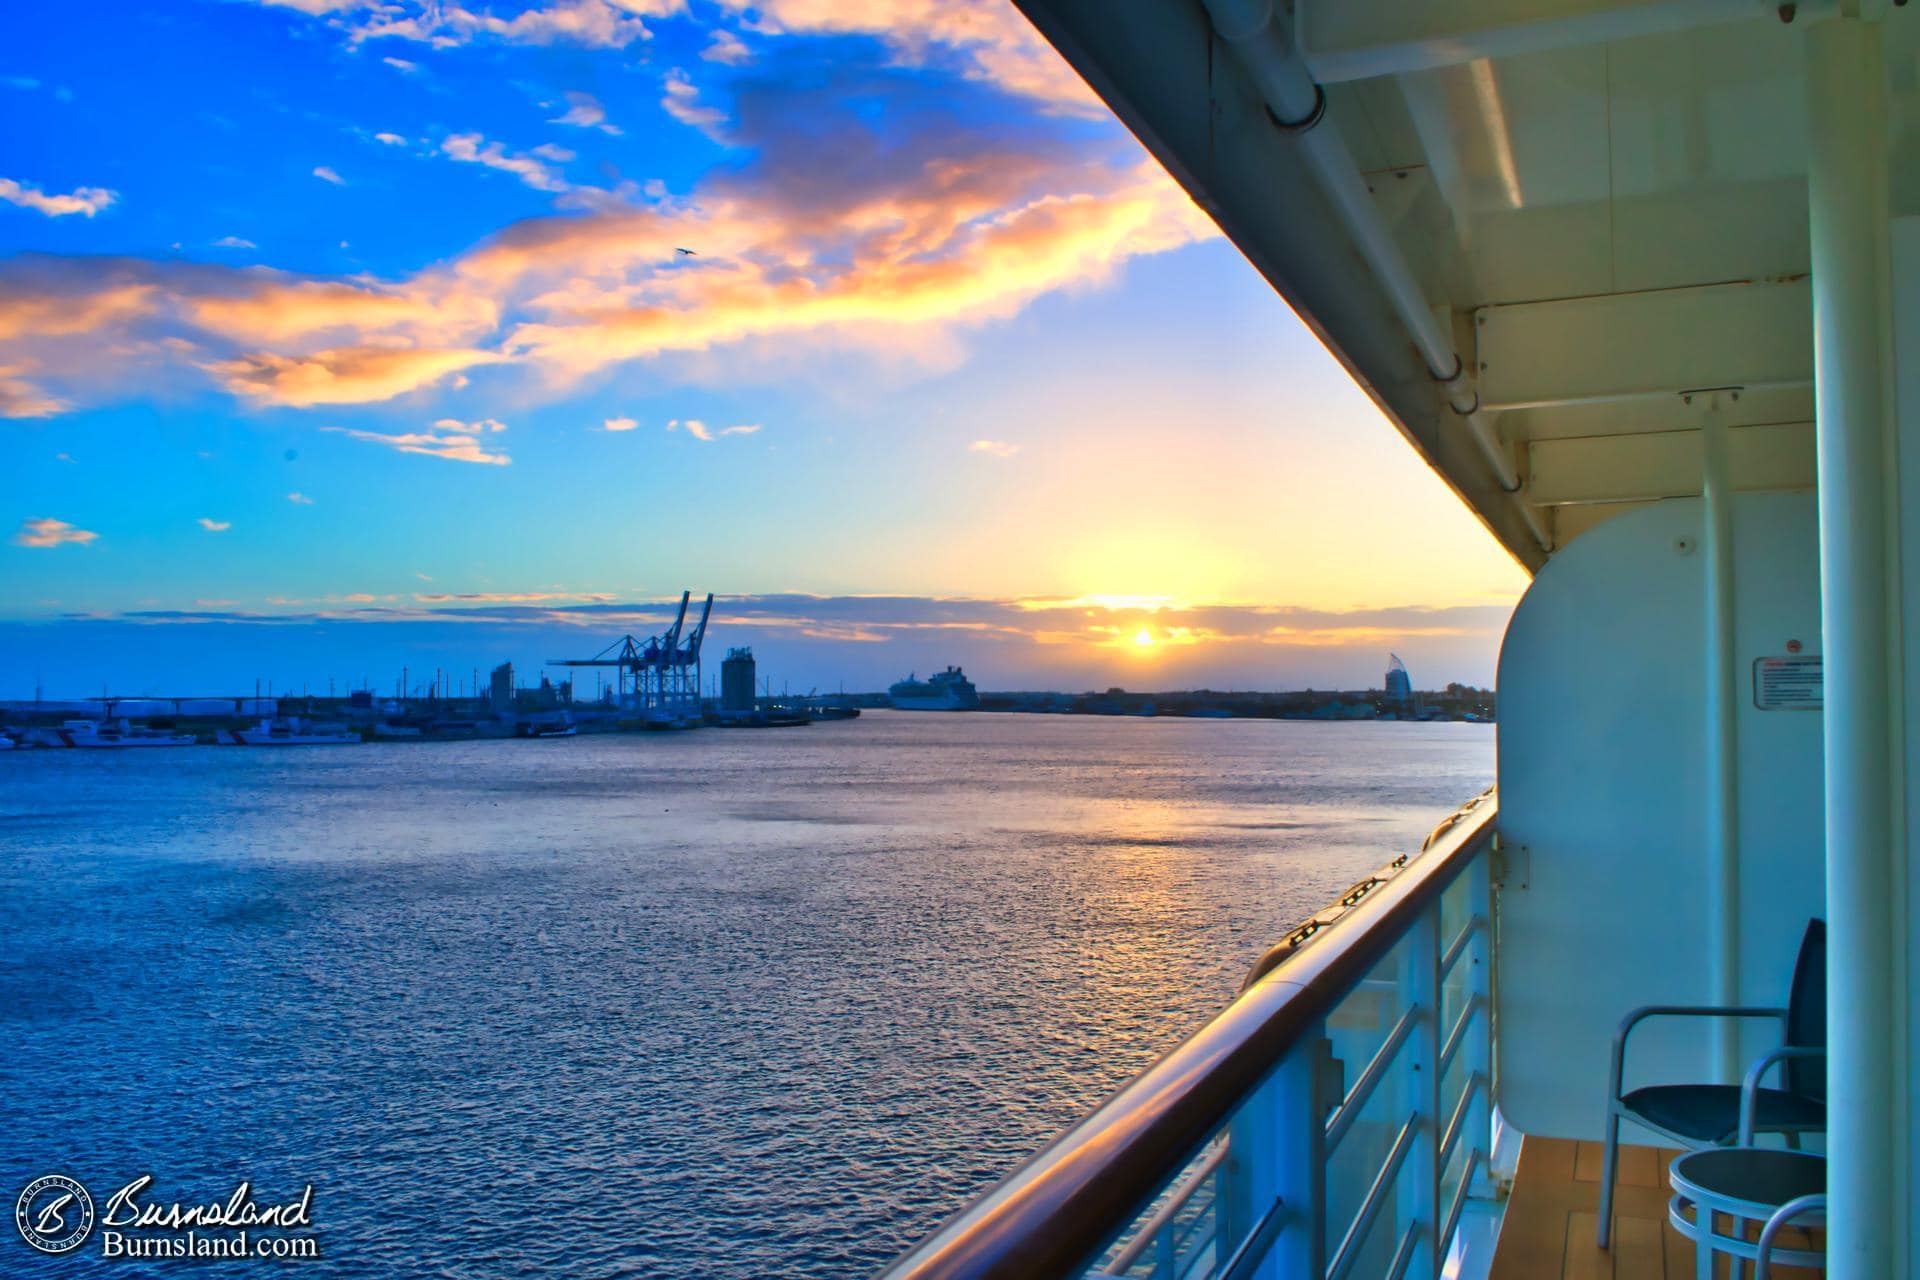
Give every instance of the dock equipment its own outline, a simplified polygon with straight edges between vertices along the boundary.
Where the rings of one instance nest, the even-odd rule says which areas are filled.
[[[548,660],[548,666],[583,667],[613,667],[616,671],[615,693],[617,704],[651,727],[687,727],[701,722],[701,651],[715,596],[708,594],[697,624],[682,642],[691,595],[690,591],[684,591],[673,624],[663,634],[641,640],[628,633],[589,658]]]

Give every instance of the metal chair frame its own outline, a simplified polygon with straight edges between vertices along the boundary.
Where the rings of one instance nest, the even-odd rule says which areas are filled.
[[[1622,1095],[1625,1054],[1629,1036],[1638,1024],[1651,1017],[1777,1018],[1785,1037],[1789,1012],[1785,1007],[1649,1005],[1634,1009],[1624,1018],[1613,1039],[1597,1233],[1598,1247],[1609,1247],[1621,1121],[1628,1120],[1691,1150],[1735,1142],[1749,1146],[1756,1131],[1755,1114],[1760,1083],[1766,1071],[1788,1059],[1824,1057],[1826,1050],[1807,1046],[1779,1046],[1755,1061],[1742,1082],[1739,1125],[1733,1130],[1706,1141],[1659,1126],[1625,1106]],[[1799,1133],[1824,1131],[1824,1123],[1759,1126],[1757,1131],[1784,1134],[1790,1147],[1797,1147]]]

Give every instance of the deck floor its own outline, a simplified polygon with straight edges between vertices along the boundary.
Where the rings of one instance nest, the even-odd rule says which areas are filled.
[[[1603,1251],[1595,1245],[1602,1150],[1598,1143],[1528,1137],[1523,1144],[1517,1173],[1500,1232],[1489,1280],[1694,1280],[1694,1246],[1667,1223],[1666,1169],[1680,1151],[1643,1146],[1622,1146],[1615,1201],[1612,1248]],[[1772,1271],[1781,1280],[1805,1280],[1823,1273],[1783,1267]],[[1794,1232],[1781,1243],[1796,1243],[1807,1238]],[[1724,1261],[1716,1275],[1726,1276]]]

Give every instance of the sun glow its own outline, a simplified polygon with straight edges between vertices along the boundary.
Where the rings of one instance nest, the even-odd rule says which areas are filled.
[[[1157,640],[1149,628],[1143,627],[1138,630],[1133,639],[1133,643],[1136,648],[1143,651],[1150,650],[1156,646]]]

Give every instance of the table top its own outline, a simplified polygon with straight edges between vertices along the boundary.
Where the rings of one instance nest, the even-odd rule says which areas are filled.
[[[1673,1160],[1668,1177],[1674,1190],[1685,1198],[1721,1211],[1763,1220],[1781,1205],[1800,1196],[1825,1193],[1825,1156],[1776,1148],[1734,1147],[1692,1151]]]

